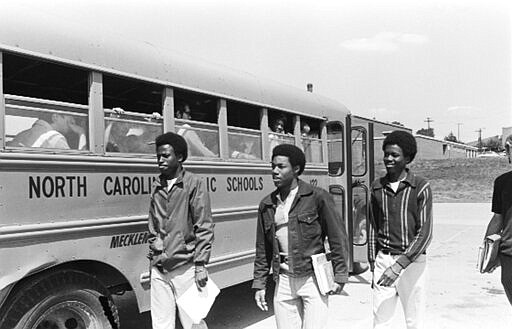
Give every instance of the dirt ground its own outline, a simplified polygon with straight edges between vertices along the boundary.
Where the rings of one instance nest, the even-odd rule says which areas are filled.
[[[430,181],[434,197],[434,202],[439,203],[458,203],[491,202],[492,198],[492,192],[494,179],[505,172],[512,170],[512,165],[510,165],[505,157],[497,158],[475,158],[432,160],[416,160],[411,163],[410,167],[416,174],[424,177]],[[385,173],[382,162],[376,164],[376,177]]]

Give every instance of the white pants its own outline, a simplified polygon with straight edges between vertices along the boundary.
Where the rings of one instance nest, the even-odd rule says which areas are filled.
[[[424,322],[425,306],[426,259],[426,255],[421,255],[405,269],[401,273],[399,277],[390,288],[377,285],[378,280],[386,269],[393,264],[399,256],[389,255],[379,252],[376,259],[373,280],[373,316],[375,329],[390,328],[390,323],[395,313],[398,300],[399,298],[403,307],[407,328],[412,329],[422,328]]]
[[[152,267],[151,272],[151,307],[152,329],[174,329],[176,320],[176,298],[186,291],[191,285],[195,285],[195,266],[192,264],[188,264],[167,273],[160,272],[156,267]],[[206,324],[203,320],[200,324],[194,326],[194,328],[207,328]]]
[[[279,278],[276,287],[274,297],[274,308],[276,323],[278,329],[321,329],[325,327],[327,323],[328,307],[328,296],[321,295],[313,275],[298,277],[294,277],[284,274],[279,274]]]

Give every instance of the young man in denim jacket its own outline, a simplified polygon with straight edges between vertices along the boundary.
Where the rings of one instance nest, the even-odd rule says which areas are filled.
[[[268,310],[266,299],[266,281],[271,267],[276,285],[274,300],[274,311],[278,329],[319,329],[324,328],[327,322],[328,306],[328,296],[320,293],[313,271],[311,255],[325,252],[324,243],[328,236],[336,283],[331,293],[340,293],[348,279],[347,257],[348,253],[347,235],[343,221],[330,194],[326,191],[306,183],[298,178],[305,168],[305,157],[303,152],[295,145],[284,144],[274,147],[272,157],[272,178],[277,189],[261,201],[258,212],[256,251],[253,288],[256,289],[255,300],[261,310]]]

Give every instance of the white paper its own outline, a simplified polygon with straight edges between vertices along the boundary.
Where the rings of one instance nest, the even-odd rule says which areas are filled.
[[[201,288],[200,292],[194,282],[176,301],[179,310],[182,314],[180,317],[184,329],[191,328],[193,324],[198,324],[206,317],[216,298],[220,291],[216,284],[209,278],[205,287]]]

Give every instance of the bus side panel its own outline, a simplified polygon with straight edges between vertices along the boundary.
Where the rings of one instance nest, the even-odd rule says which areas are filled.
[[[2,220],[0,226],[0,257],[2,264],[0,271],[0,290],[37,270],[72,261],[87,260],[105,263],[117,269],[128,281],[136,294],[140,310],[145,311],[149,309],[149,293],[140,285],[141,276],[148,271],[147,250],[147,216],[152,183],[157,177],[152,164],[131,170],[115,163],[105,164],[91,163],[80,165],[64,162],[55,163],[20,160],[7,162],[0,173],[0,199],[4,201],[0,205]],[[209,269],[213,278],[221,288],[252,279],[257,211],[259,201],[274,189],[269,167],[255,167],[233,166],[225,168],[192,164],[188,168],[204,179],[212,201],[212,209],[215,225],[215,237]],[[327,188],[328,180],[323,167],[308,169],[301,178],[307,182]]]

